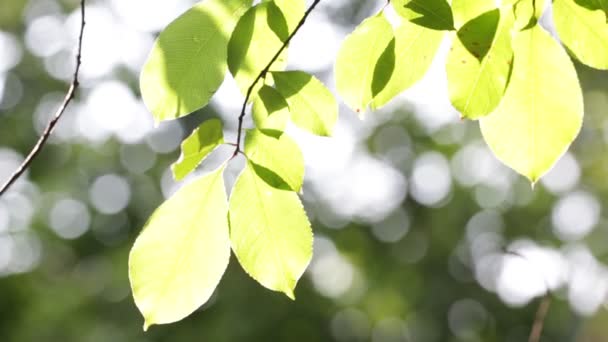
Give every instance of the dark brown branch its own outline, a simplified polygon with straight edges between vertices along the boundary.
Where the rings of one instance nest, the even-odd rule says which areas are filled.
[[[540,302],[535,316],[535,320],[533,324],[531,332],[529,336],[528,342],[539,342],[541,337],[544,324],[547,315],[551,304],[551,293],[547,292]]]
[[[241,152],[240,147],[242,136],[242,131],[243,121],[246,114],[246,108],[254,89],[261,79],[265,78],[271,67],[288,45],[292,39],[304,24],[307,18],[321,0],[315,0],[306,11],[304,15],[294,30],[283,43],[281,47],[269,62],[260,72],[249,87],[246,94],[238,120],[238,125],[236,147],[233,154],[233,158]]]
[[[80,30],[78,40],[76,59],[76,63],[71,83],[63,101],[46,127],[36,144],[19,167],[2,186],[0,189],[0,197],[21,177],[30,166],[33,161],[40,153],[50,137],[55,127],[64,113],[66,109],[74,98],[79,85],[79,73],[82,62],[82,47],[85,23],[85,0],[81,0],[80,3],[81,19]]]

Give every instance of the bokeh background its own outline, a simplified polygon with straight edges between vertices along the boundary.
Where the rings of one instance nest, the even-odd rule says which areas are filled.
[[[443,45],[427,77],[379,112],[367,113],[363,121],[343,106],[334,138],[317,138],[291,127],[289,131],[303,149],[307,165],[303,199],[315,232],[314,259],[297,287],[295,303],[254,283],[242,270],[234,258],[213,299],[186,320],[142,332],[143,321],[131,297],[127,275],[127,253],[148,215],[180,186],[173,181],[168,166],[178,158],[180,141],[201,121],[216,116],[225,121],[227,140],[234,140],[236,121],[242,97],[229,77],[208,107],[186,118],[155,127],[139,96],[137,76],[158,31],[195,2],[191,0],[88,0],[81,92],[62,120],[48,145],[29,171],[0,201],[0,341],[305,341],[526,342],[540,298],[550,291],[552,300],[542,341],[608,342],[608,315],[606,308],[608,289],[608,226],[605,204],[608,194],[608,74],[576,64],[586,99],[585,127],[568,153],[535,188],[495,160],[481,139],[477,122],[461,121],[448,102],[444,63],[449,42]],[[76,0],[1,0],[0,5],[0,182],[7,178],[22,161],[62,99],[71,78],[79,19]],[[312,72],[334,90],[332,67],[340,42],[362,19],[377,12],[385,2],[365,0],[324,0],[290,47],[290,68]],[[231,152],[221,148],[197,173],[205,173]],[[228,188],[242,165],[237,159],[228,169]],[[551,30],[550,11],[542,23]]]

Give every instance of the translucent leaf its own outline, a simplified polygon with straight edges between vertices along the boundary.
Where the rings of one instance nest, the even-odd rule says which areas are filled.
[[[458,32],[448,56],[446,69],[447,73],[450,99],[454,107],[461,112],[463,117],[474,119],[486,115],[496,108],[503,96],[507,86],[513,58],[513,51],[511,45],[511,30],[514,24],[514,18],[511,6],[500,11],[496,9],[484,13],[466,23]]]
[[[132,248],[129,259],[129,276],[135,302],[145,319],[144,330],[153,324],[162,324],[178,321],[189,315],[207,301],[218,284],[229,262],[230,248],[227,200],[222,175],[223,167],[212,173],[184,186],[152,214]]]
[[[319,80],[304,72],[300,71],[289,71],[285,72],[272,72],[272,76],[277,90],[288,102],[292,121],[301,128],[309,131],[314,134],[322,136],[330,136],[338,117],[338,107],[335,99],[332,94]]]
[[[352,110],[358,113],[362,113],[366,111],[373,98],[372,87],[376,64],[393,38],[393,30],[390,24],[383,15],[379,14],[364,21],[346,38],[342,44],[335,63],[336,89],[344,101]]]
[[[469,21],[489,11],[496,9],[496,0],[452,0],[452,4],[451,6],[453,13],[454,21],[456,28],[460,28]]]
[[[406,19],[418,25],[437,30],[454,30],[454,21],[451,8],[446,0],[393,0],[391,2],[397,13]]]
[[[257,128],[267,134],[278,136],[283,132],[289,119],[290,113],[287,101],[285,99],[278,91],[271,87],[267,86],[263,86],[259,91],[253,102],[252,115]]]
[[[218,119],[211,119],[202,123],[198,128],[194,130],[192,134],[182,142],[181,147],[182,152],[179,160],[171,166],[175,180],[181,180],[194,170],[215,148],[224,142],[223,137],[222,122]]]
[[[533,28],[519,32],[514,37],[513,43],[515,56],[511,79],[503,100],[495,111],[481,120],[481,128],[484,138],[495,155],[508,166],[535,182],[552,167],[578,134],[582,123],[583,113],[583,100],[575,69],[567,54],[559,44],[539,26],[535,24]]]
[[[288,297],[294,299],[293,291],[297,282],[311,260],[313,237],[311,227],[299,198],[295,192],[276,188],[271,186],[258,176],[259,170],[254,170],[254,166],[248,162],[245,168],[236,181],[230,199],[230,236],[233,250],[245,271],[262,285],[272,290],[284,292]]]
[[[418,81],[426,74],[441,43],[445,32],[425,28],[404,20],[394,32],[394,37],[379,59],[375,67],[372,85],[373,101],[371,105],[372,109],[376,109],[382,107],[399,94],[410,87]]]
[[[547,6],[547,0],[522,0],[514,1],[512,0],[508,2],[514,2],[515,17],[516,17],[515,23],[515,27],[518,29],[530,28],[537,23],[538,20],[542,15]]]
[[[284,188],[286,184],[288,189],[295,191],[300,191],[303,182],[304,174],[304,160],[301,152],[295,141],[285,134],[282,135],[278,138],[266,135],[258,130],[248,130],[245,142],[245,153],[250,161],[254,164],[256,170],[264,169],[259,176],[265,179],[267,183],[279,188]],[[266,176],[273,176],[270,178],[264,178]]]
[[[286,20],[280,9],[271,1],[260,3],[247,11],[238,22],[228,43],[228,67],[244,95],[252,83],[281,47],[289,34]],[[283,70],[287,64],[286,49],[269,70]],[[261,81],[255,92],[262,86]]]
[[[157,122],[182,117],[206,105],[223,81],[226,71],[226,51],[229,37],[239,17],[251,4],[252,0],[206,0],[197,4],[166,27],[156,41],[141,73],[140,86],[143,100]]]
[[[287,23],[289,33],[293,32],[305,13],[306,5],[304,0],[265,0],[268,1],[272,1],[279,7],[285,18]]]
[[[555,0],[553,4],[553,17],[556,29],[562,42],[573,56],[581,62],[594,68],[608,70],[608,15],[601,3],[597,0]]]

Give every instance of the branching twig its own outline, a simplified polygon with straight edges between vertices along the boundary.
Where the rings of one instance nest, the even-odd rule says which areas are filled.
[[[242,136],[242,129],[244,116],[246,115],[246,108],[253,91],[255,87],[262,78],[265,78],[271,67],[288,45],[293,38],[304,24],[307,18],[321,0],[315,0],[306,11],[304,15],[294,30],[283,43],[281,47],[265,67],[260,72],[248,88],[238,120],[238,125],[236,147],[232,157],[235,157],[240,151],[241,153],[240,147]]]
[[[75,96],[76,91],[79,86],[79,73],[82,61],[82,47],[85,22],[85,0],[81,0],[80,3],[81,19],[80,30],[78,40],[76,59],[76,63],[72,81],[62,103],[46,127],[36,144],[19,167],[2,186],[0,189],[0,196],[2,196],[24,173],[30,166],[33,161],[38,155],[50,137],[55,127],[68,106]]]

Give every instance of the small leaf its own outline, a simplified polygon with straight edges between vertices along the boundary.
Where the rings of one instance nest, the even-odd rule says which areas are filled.
[[[251,4],[252,0],[204,0],[190,9],[166,27],[156,41],[141,73],[140,86],[143,100],[157,122],[181,117],[205,106],[223,81],[226,71],[226,51],[229,37],[239,17]]]
[[[589,66],[599,69],[608,70],[608,13],[605,8],[608,8],[608,1],[599,4],[598,0],[555,0],[553,4],[553,17],[556,29],[562,42],[576,59]]]
[[[248,162],[245,168],[236,181],[230,199],[230,236],[233,250],[244,270],[253,278],[266,288],[285,293],[289,298],[294,299],[293,291],[298,280],[301,276],[312,258],[312,249],[313,237],[311,227],[301,203],[296,193],[292,191],[278,189],[267,184],[256,172],[252,164]]]
[[[366,111],[373,98],[372,87],[376,64],[393,38],[393,30],[390,24],[383,15],[379,14],[364,21],[346,38],[342,44],[335,63],[335,74],[337,91],[348,106],[355,112],[362,114]]]
[[[252,113],[253,119],[258,129],[268,134],[278,136],[284,131],[290,115],[288,104],[284,97],[274,88],[267,86],[263,86],[259,91],[253,102]]]
[[[476,119],[493,111],[500,102],[505,92],[507,86],[513,58],[513,53],[511,45],[511,30],[514,24],[513,9],[509,6],[500,11],[496,9],[487,12],[466,23],[459,31],[448,56],[446,69],[447,73],[450,99],[455,108],[462,113],[463,118]]]
[[[304,174],[304,160],[301,152],[295,141],[285,134],[282,135],[278,138],[266,135],[257,130],[248,130],[245,142],[245,152],[250,162],[267,170],[275,174],[280,178],[280,182],[284,182],[290,190],[296,191],[300,191],[303,182]],[[282,184],[272,184],[274,179],[270,180],[266,179],[267,183],[281,188]],[[261,177],[268,174],[264,173]]]
[[[300,71],[288,71],[286,72],[272,72],[272,76],[275,83],[276,90],[288,101],[292,121],[301,128],[309,131],[314,134],[322,136],[330,136],[338,117],[338,107],[335,99],[332,94],[319,80],[304,72]]]
[[[228,66],[242,93],[246,94],[248,89],[257,77],[279,50],[289,35],[287,23],[280,9],[271,1],[260,3],[247,11],[238,22],[228,44]],[[283,70],[287,63],[286,50],[285,50],[272,65],[270,70]],[[255,92],[263,85],[259,82]]]
[[[411,22],[427,28],[438,30],[454,30],[454,21],[452,11],[450,6],[446,0],[393,0],[391,2],[397,13]]]
[[[513,44],[515,57],[511,79],[503,100],[495,111],[481,120],[481,128],[484,138],[495,155],[507,165],[528,178],[534,183],[553,166],[577,135],[582,125],[583,111],[582,93],[573,64],[564,50],[550,35],[536,24],[534,27],[517,33],[514,37]]]
[[[547,0],[522,0],[514,1],[512,0],[508,2],[514,2],[515,19],[515,27],[520,30],[523,29],[530,28],[535,25],[542,15],[544,11],[547,6]]]
[[[372,89],[373,101],[371,106],[374,110],[382,107],[398,95],[419,81],[427,72],[444,37],[445,32],[425,28],[404,20],[399,27],[395,30],[393,39],[380,57],[375,67],[373,76]]]
[[[198,128],[194,130],[192,134],[182,142],[181,147],[182,153],[179,160],[171,166],[175,180],[181,180],[194,170],[213,150],[224,142],[223,137],[222,122],[218,119],[211,119],[202,123]]]
[[[129,277],[136,305],[145,318],[145,329],[154,324],[163,324],[178,321],[189,315],[208,300],[217,286],[228,264],[230,255],[230,246],[228,222],[228,208],[222,175],[223,167],[212,173],[184,186],[153,213],[132,248],[129,258]]]

